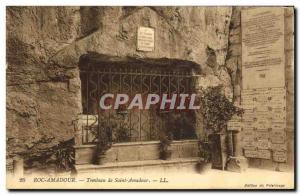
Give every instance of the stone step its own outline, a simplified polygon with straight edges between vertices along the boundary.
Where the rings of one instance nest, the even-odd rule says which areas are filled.
[[[163,171],[170,170],[182,169],[183,168],[191,169],[195,168],[196,163],[199,161],[199,158],[193,158],[181,158],[166,160],[148,160],[138,161],[118,162],[106,163],[102,165],[87,164],[81,165],[75,165],[75,170],[76,168],[77,173],[91,173],[100,172],[102,173],[107,172],[111,173],[113,172],[124,171],[125,168],[127,172],[128,171],[136,171],[141,170],[145,171],[146,170],[150,171],[155,168],[155,169],[159,168]]]

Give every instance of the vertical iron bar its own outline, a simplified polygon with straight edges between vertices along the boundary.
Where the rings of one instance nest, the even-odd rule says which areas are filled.
[[[112,143],[112,136],[111,121],[111,110],[109,110],[108,115],[109,115],[108,124],[108,125],[110,132],[111,135],[110,136],[111,140],[110,140]],[[109,92],[112,92],[112,85],[111,87],[112,83],[112,78],[111,67],[109,67]]]
[[[170,82],[171,84],[170,77],[170,72],[168,72],[168,95],[170,96],[171,94],[171,90],[170,87],[171,89],[170,84],[171,86]],[[171,97],[169,97],[169,98],[170,98]]]
[[[190,77],[187,77],[187,81],[186,79],[187,84],[187,88],[189,95],[190,93]]]
[[[170,74],[170,70],[168,73],[168,82],[169,80],[168,87],[168,93],[170,99],[171,97],[171,83]],[[168,109],[169,109],[167,115],[167,128],[170,128],[170,120],[171,108],[170,110],[171,106],[171,102],[170,105]],[[169,131],[169,130],[170,129],[166,130]]]
[[[81,126],[82,132],[81,136],[82,144],[86,143],[84,141],[84,128],[82,124]],[[82,120],[81,116],[80,119],[81,120]]]
[[[96,102],[97,100],[96,104],[98,115],[98,120],[97,118],[98,122],[98,126],[97,137],[98,143],[100,140],[100,109],[99,102],[100,104],[99,100],[101,99],[99,99],[100,93],[100,89],[99,91],[100,86],[99,79],[99,73],[97,70],[97,93]]]
[[[122,93],[122,70],[120,67],[119,72],[119,83],[118,92],[119,94]],[[117,127],[119,130],[120,125],[121,127],[124,126],[125,123],[124,122],[125,118],[120,118],[122,119],[118,121],[120,121],[117,125],[119,126]],[[119,140],[119,136],[116,136],[116,142],[119,142],[123,140]],[[119,105],[118,109],[122,112],[122,108],[121,110]],[[119,117],[118,118],[119,120]]]
[[[152,138],[152,118],[151,105],[148,110],[149,122],[149,140],[153,139]],[[151,84],[152,79],[150,78],[152,78],[150,74],[149,79],[149,93],[147,94],[152,93]]]
[[[130,141],[132,141],[132,111],[129,112],[130,114],[129,118],[130,116]],[[133,94],[132,95],[133,91],[132,86],[133,84],[133,83],[132,79],[133,81],[132,77],[133,77],[131,73],[130,75],[130,95],[132,98]],[[130,69],[131,71],[131,68]]]
[[[159,82],[159,89],[160,97],[162,97],[162,88],[161,90],[162,84],[162,71],[160,71],[159,78],[160,79]],[[159,109],[158,114],[159,112],[159,131],[162,131],[162,127],[163,129],[162,125],[162,121],[161,116],[160,107],[157,109]]]
[[[141,141],[142,129],[142,113],[141,112],[143,111],[139,110],[140,118],[140,130],[139,137],[139,141]],[[140,68],[140,92],[142,95],[143,79],[142,72],[142,68]]]
[[[179,77],[180,79],[179,75],[176,75],[177,87],[177,94],[178,94],[182,93],[180,92],[179,81]]]
[[[86,129],[86,133],[85,140],[86,138],[85,142],[88,142],[88,138],[89,128],[88,124],[89,120],[88,122],[89,108],[89,72],[87,72],[87,89],[86,87],[87,91],[87,105],[86,103],[87,107],[86,105],[87,117]]]

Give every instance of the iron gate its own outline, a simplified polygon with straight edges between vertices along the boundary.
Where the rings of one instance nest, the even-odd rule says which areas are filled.
[[[172,94],[185,93],[191,94],[194,90],[194,78],[189,70],[185,68],[180,68],[172,70],[168,68],[132,67],[127,65],[126,68],[121,66],[101,65],[101,67],[97,66],[92,66],[86,69],[80,71],[82,94],[82,104],[83,108],[82,123],[82,144],[89,144],[96,143],[99,131],[106,131],[108,128],[110,132],[110,138],[113,143],[122,142],[144,141],[159,140],[159,133],[164,128],[170,128],[174,129],[174,139],[188,139],[195,138],[195,113],[191,111],[178,112],[157,110],[152,107],[148,110],[103,110],[99,109],[99,98],[105,93],[124,93],[133,96],[137,93],[145,95],[150,93],[159,94]]]

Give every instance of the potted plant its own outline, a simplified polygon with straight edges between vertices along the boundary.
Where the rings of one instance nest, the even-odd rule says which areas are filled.
[[[171,147],[172,137],[170,133],[162,132],[160,136],[160,143],[159,147],[160,153],[160,159],[164,160],[168,160],[171,159],[172,152]]]
[[[202,140],[198,142],[198,151],[200,159],[199,160],[196,165],[197,172],[202,173],[204,171],[205,167],[210,161],[211,157],[210,150],[209,142],[206,140]]]
[[[115,129],[114,131],[114,135],[115,139],[118,143],[123,142],[130,142],[130,128],[126,127],[123,123],[122,125]]]
[[[127,109],[127,105],[120,105],[118,109],[117,108],[116,113],[120,115],[125,116],[129,113]]]
[[[227,122],[231,119],[233,115],[241,115],[243,111],[241,108],[237,107],[225,97],[225,96],[222,92],[222,86],[218,86],[214,87],[208,87],[207,89],[203,90],[200,98],[201,108],[202,114],[204,118],[204,125],[207,132],[211,152],[212,168],[224,169],[225,165],[225,157],[226,157],[222,148],[226,148],[226,136],[225,131],[226,133]]]
[[[111,142],[109,134],[110,133],[110,129],[111,128],[107,127],[99,130],[99,133],[96,151],[96,156],[95,163],[100,165],[104,163],[105,163],[105,159],[106,155],[105,154],[107,150],[111,147]]]

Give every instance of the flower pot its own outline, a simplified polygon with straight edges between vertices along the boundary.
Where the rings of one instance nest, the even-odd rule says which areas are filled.
[[[195,167],[197,172],[201,174],[202,173],[207,169],[207,165],[209,164],[205,162],[201,160],[197,162],[196,167]]]
[[[96,160],[96,164],[101,165],[103,165],[106,161],[106,155],[105,154],[101,154],[101,156],[100,154]]]
[[[170,160],[172,155],[172,151],[171,150],[167,150],[160,153],[162,154],[160,156],[162,160]]]
[[[214,133],[208,136],[211,154],[212,168],[215,169],[219,169],[223,170],[225,169],[226,159],[226,139],[226,135],[221,133]]]

